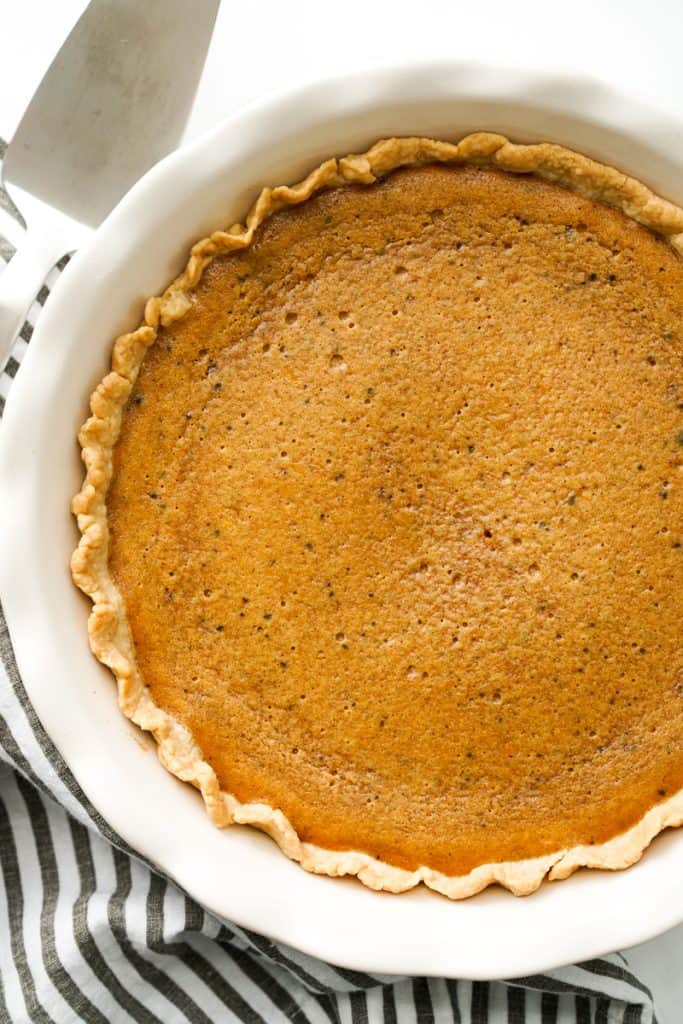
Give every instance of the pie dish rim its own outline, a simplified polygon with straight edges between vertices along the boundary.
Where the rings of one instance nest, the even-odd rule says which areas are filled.
[[[81,478],[75,435],[85,413],[84,398],[103,375],[113,338],[140,318],[135,303],[157,292],[180,270],[188,243],[210,231],[226,212],[239,217],[257,187],[271,180],[295,180],[330,152],[362,151],[383,126],[386,134],[406,132],[447,138],[483,126],[528,140],[545,136],[629,171],[683,206],[683,159],[680,111],[651,103],[631,80],[613,84],[579,71],[562,72],[544,65],[449,59],[440,61],[389,61],[258,95],[244,109],[226,108],[226,116],[145,174],[55,281],[7,400],[0,430],[0,521],[12,543],[0,545],[0,593],[24,689],[72,786],[77,785],[98,825],[178,884],[210,912],[315,957],[367,972],[489,979],[525,976],[645,941],[683,921],[682,830],[668,830],[653,843],[650,854],[627,872],[578,872],[562,886],[543,886],[528,899],[514,900],[494,886],[475,900],[445,901],[421,885],[399,900],[375,895],[364,886],[301,872],[268,838],[251,828],[213,828],[198,793],[169,774],[153,755],[154,741],[120,714],[110,674],[91,654],[87,639],[87,600],[73,585],[67,568],[77,529],[67,510]]]

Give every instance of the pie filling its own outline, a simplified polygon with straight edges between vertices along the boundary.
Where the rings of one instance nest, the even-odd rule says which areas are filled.
[[[247,249],[215,258],[204,271],[185,316],[157,332],[125,410],[109,496],[110,572],[124,602],[139,669],[155,703],[189,729],[223,789],[244,802],[263,802],[284,812],[301,839],[330,850],[358,850],[403,869],[421,866],[460,876],[479,865],[531,858],[618,836],[683,786],[683,263],[668,243],[617,210],[535,177],[472,166],[428,166],[395,171],[375,185],[336,187],[267,219]]]

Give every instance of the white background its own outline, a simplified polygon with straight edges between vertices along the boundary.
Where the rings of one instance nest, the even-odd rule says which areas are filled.
[[[397,0],[345,0],[342,5],[309,0],[281,3],[226,0],[221,10],[186,136],[190,139],[246,103],[278,89],[337,72],[412,59],[480,60],[576,74],[577,70],[638,92],[642,98],[683,118],[683,3],[679,0],[573,0],[572,5],[551,3],[546,0],[419,0],[410,4]],[[0,137],[9,140],[24,109],[59,46],[87,3],[83,0],[0,0]],[[683,1020],[683,926],[628,952],[629,963],[654,990],[661,1024],[680,1024]]]

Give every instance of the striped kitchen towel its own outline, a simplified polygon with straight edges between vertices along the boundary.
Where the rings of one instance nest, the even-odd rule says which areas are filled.
[[[363,974],[327,964],[214,917],[127,847],[86,798],[33,711],[15,664],[10,638],[0,608],[0,1022],[43,1024],[139,1022],[143,1024],[206,1024],[237,1021],[252,1024],[375,1024],[623,1024],[653,1024],[655,1018],[651,995],[618,954],[537,976],[504,983],[469,982],[438,978],[394,978]],[[0,414],[41,309],[64,261],[50,275],[32,308],[0,384]],[[0,240],[0,257],[10,259],[12,248]]]

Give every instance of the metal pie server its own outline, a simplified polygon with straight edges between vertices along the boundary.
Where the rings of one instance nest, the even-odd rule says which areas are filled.
[[[0,370],[4,367],[27,312],[52,266],[66,253],[80,246],[137,179],[180,141],[203,67],[220,0],[92,0],[52,63],[24,115],[3,159],[2,181],[28,226],[13,258],[0,276]]]

